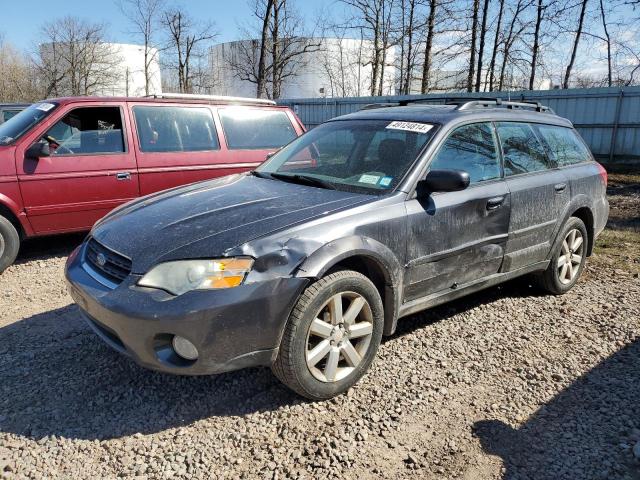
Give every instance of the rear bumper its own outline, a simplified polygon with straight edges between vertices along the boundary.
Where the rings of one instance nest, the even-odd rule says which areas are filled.
[[[176,374],[198,375],[218,373],[256,365],[269,365],[274,359],[286,321],[300,293],[307,283],[305,278],[280,278],[224,290],[191,292],[176,297],[161,291],[136,286],[139,276],[131,275],[114,289],[105,288],[86,272],[82,265],[82,246],[69,257],[65,272],[69,291],[90,326],[106,343],[119,352],[129,356],[144,367]],[[185,337],[197,347],[199,354],[197,361],[188,361],[178,356],[170,345],[174,335]]]

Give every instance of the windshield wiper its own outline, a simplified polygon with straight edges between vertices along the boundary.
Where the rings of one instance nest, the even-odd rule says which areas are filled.
[[[268,173],[264,172],[256,171],[258,170],[252,170],[254,171],[250,171],[250,174],[259,178],[268,179],[273,179],[272,175]]]
[[[296,174],[287,174],[279,173],[275,172],[270,174],[270,177],[279,179],[293,183],[301,183],[313,186],[317,186],[328,189],[336,190],[336,186],[331,183],[311,176]]]

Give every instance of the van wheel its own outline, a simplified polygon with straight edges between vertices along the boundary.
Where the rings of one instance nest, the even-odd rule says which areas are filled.
[[[4,217],[0,216],[0,274],[9,266],[13,263],[17,256],[19,250],[20,242],[19,234],[13,224]]]
[[[274,374],[287,386],[302,396],[314,400],[324,400],[344,393],[362,377],[373,361],[381,340],[384,320],[383,305],[377,289],[369,279],[358,272],[345,270],[330,274],[306,288],[300,297],[287,322],[277,357],[272,367]]]
[[[556,242],[549,266],[542,274],[539,282],[542,287],[549,292],[558,295],[568,292],[577,282],[585,266],[588,237],[586,227],[580,218],[570,217],[561,232]]]

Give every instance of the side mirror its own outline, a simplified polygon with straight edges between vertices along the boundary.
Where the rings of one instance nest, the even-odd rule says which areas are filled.
[[[41,157],[46,157],[50,156],[50,147],[48,142],[40,141],[33,144],[26,150],[25,155],[28,158],[37,160]]]
[[[469,174],[465,171],[459,170],[431,170],[424,179],[418,183],[417,192],[419,196],[424,196],[434,192],[450,192],[464,190],[469,186],[470,180]]]

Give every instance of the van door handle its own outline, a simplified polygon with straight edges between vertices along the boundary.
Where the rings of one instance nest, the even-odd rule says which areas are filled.
[[[562,183],[554,185],[554,188],[557,193],[561,193],[566,189],[567,185],[566,183]]]
[[[494,210],[498,208],[503,204],[505,198],[506,197],[502,196],[501,197],[497,197],[491,198],[487,201],[486,209],[489,210]]]
[[[129,172],[120,172],[116,173],[116,179],[119,180],[130,180],[131,178],[131,173]]]

